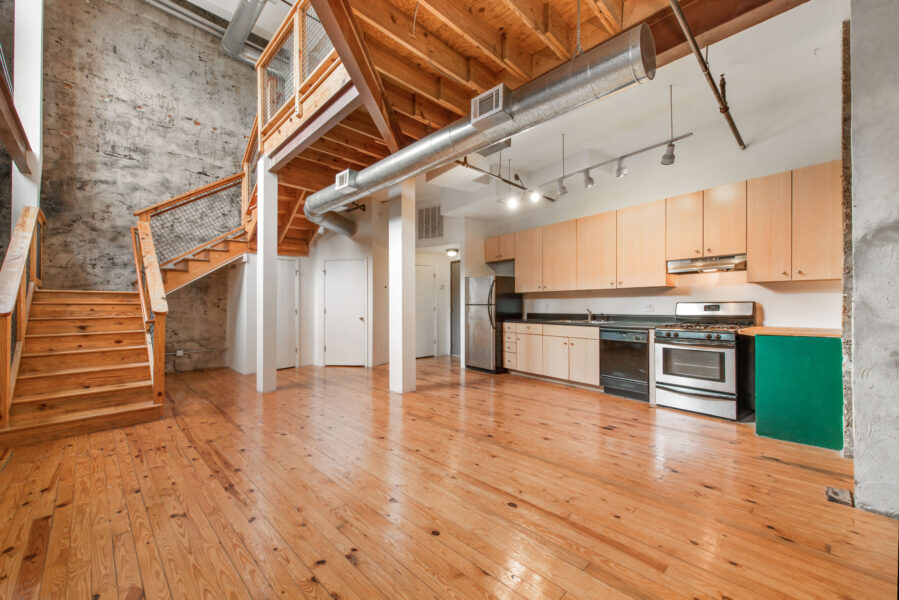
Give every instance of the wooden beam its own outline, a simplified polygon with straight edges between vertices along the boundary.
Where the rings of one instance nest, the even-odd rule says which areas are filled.
[[[348,85],[335,96],[334,96],[328,104],[313,117],[303,123],[300,129],[272,154],[272,171],[279,171],[335,125],[343,120],[361,105],[361,97],[356,87],[352,85]]]
[[[623,20],[623,0],[586,0],[586,4],[595,15],[606,30],[611,35],[616,35],[622,30]]]
[[[279,172],[279,183],[285,187],[315,192],[334,184],[337,170],[329,169],[301,157],[297,157]]]
[[[365,110],[356,110],[346,117],[340,124],[351,129],[356,132],[383,143],[381,139],[378,131],[370,117]]]
[[[385,0],[363,0],[354,3],[353,11],[368,26],[386,36],[417,56],[436,70],[479,93],[495,85],[495,77],[486,67],[476,60],[465,56],[416,22],[414,37],[412,33],[412,18]]]
[[[351,162],[344,158],[336,156],[332,154],[323,152],[313,146],[307,149],[299,156],[304,160],[315,163],[323,167],[334,170],[335,172],[347,169],[358,169],[357,163]]]
[[[566,60],[570,58],[573,52],[575,42],[571,29],[551,3],[538,0],[502,0],[503,4],[522,22],[530,28],[559,59]]]
[[[389,153],[389,149],[380,140],[375,141],[343,124],[338,124],[322,136],[322,138],[357,150],[370,155],[375,158],[385,158]]]
[[[384,141],[392,152],[398,151],[402,143],[402,134],[387,99],[381,79],[368,52],[361,30],[356,22],[347,0],[310,0],[317,15],[349,74]]]
[[[358,167],[365,167],[373,163],[376,159],[366,154],[336,143],[324,139],[320,139],[313,144],[310,149],[336,157],[355,165]]]
[[[460,116],[468,114],[470,110],[470,101],[471,93],[459,84],[447,78],[435,76],[411,63],[386,46],[373,38],[366,40],[377,69],[382,75],[390,78],[395,83],[428,98]]]
[[[486,57],[523,80],[530,80],[532,71],[530,55],[523,51],[515,40],[509,39],[506,33],[492,26],[483,19],[473,14],[463,0],[420,0],[421,5],[426,8],[446,26],[464,40],[475,46],[484,53]]]
[[[421,122],[413,118],[401,113],[398,113],[398,120],[403,133],[410,138],[414,140],[418,140],[434,132],[437,128]]]
[[[288,215],[279,233],[278,241],[279,245],[284,239],[288,231],[291,227],[292,222],[305,203],[305,199],[309,191],[303,190],[297,194],[296,200],[292,204],[289,210]]]
[[[413,93],[387,81],[385,87],[392,106],[398,112],[406,115],[436,129],[440,129],[455,120],[455,116],[446,109],[422,96]]]

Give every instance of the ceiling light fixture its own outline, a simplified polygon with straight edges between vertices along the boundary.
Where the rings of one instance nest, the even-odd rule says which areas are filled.
[[[539,192],[535,190],[536,191],[531,191],[529,194],[529,198],[532,203],[538,203],[541,198],[541,196]]]
[[[556,181],[557,187],[557,195],[561,196],[567,194],[567,189],[565,186],[562,178],[560,178]]]
[[[617,163],[617,167],[615,173],[617,178],[623,178],[629,174],[628,168],[623,165],[623,159],[619,158]]]
[[[669,85],[669,96],[670,118],[670,135],[669,142],[666,146],[666,149],[660,161],[661,165],[668,166],[673,165],[675,161],[675,146],[673,140],[673,86]]]
[[[459,250],[455,248],[448,248],[450,249],[446,249],[446,255],[451,258],[455,257],[459,254]]]
[[[515,195],[510,195],[506,202],[507,207],[511,210],[517,209],[519,205],[519,198]]]
[[[566,176],[565,167],[565,135],[564,132],[561,136],[562,140],[562,173],[561,177],[557,181],[557,192],[559,196],[567,194],[567,189],[564,184],[564,180]]]
[[[584,179],[584,188],[590,188],[595,185],[595,181],[590,174],[589,169],[583,171]]]

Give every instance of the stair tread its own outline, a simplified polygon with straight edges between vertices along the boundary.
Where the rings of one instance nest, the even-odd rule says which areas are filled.
[[[56,357],[63,355],[70,355],[87,354],[114,351],[143,350],[147,348],[146,344],[136,346],[112,346],[96,348],[51,351],[47,351],[28,353],[23,353],[21,357],[23,360],[29,358]]]
[[[211,260],[207,257],[199,257],[190,256],[180,259],[180,261],[191,261],[208,262]]]
[[[90,332],[77,332],[61,333],[39,334],[26,334],[24,338],[28,339],[32,338],[39,339],[58,337],[83,336],[106,335],[116,335],[140,333],[146,333],[142,328],[137,330],[108,331]]]
[[[29,322],[38,320],[45,321],[58,321],[81,320],[122,319],[141,319],[142,315],[129,316],[125,315],[125,316],[114,315],[110,316],[85,315],[83,316],[64,316],[60,317],[56,316],[47,316],[29,317]]]
[[[50,293],[49,294],[57,293],[82,294],[136,294],[137,292],[126,290],[79,290],[57,289],[52,289],[42,288],[36,291],[40,294]]]
[[[13,405],[17,405],[47,401],[69,397],[74,397],[95,395],[109,392],[135,390],[139,390],[143,388],[152,389],[152,380],[144,380],[144,381],[120,383],[84,388],[79,388],[71,390],[64,390],[24,396],[15,397],[11,400]]]
[[[18,416],[14,419],[15,423],[11,422],[8,430],[25,429],[35,427],[40,427],[84,420],[89,418],[126,413],[158,407],[151,398],[145,401],[114,406],[55,414],[49,414],[41,412]]]
[[[47,306],[86,306],[101,305],[124,306],[129,306],[140,305],[140,300],[111,300],[103,299],[94,301],[82,300],[67,300],[63,299],[47,300],[33,299],[32,306],[38,305]]]
[[[67,369],[52,371],[44,371],[33,373],[28,373],[22,374],[17,377],[17,382],[25,380],[37,379],[56,376],[69,375],[75,375],[100,371],[121,370],[132,368],[146,367],[150,367],[150,362],[141,362],[139,363],[130,363],[114,365],[105,365]]]

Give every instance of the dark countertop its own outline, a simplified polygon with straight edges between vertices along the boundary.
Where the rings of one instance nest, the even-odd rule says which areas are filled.
[[[520,323],[531,323],[568,326],[577,326],[607,328],[649,329],[675,322],[675,317],[666,315],[602,315],[605,319],[600,321],[600,315],[595,315],[595,321],[586,322],[586,314],[538,313],[529,313],[527,319],[519,318],[503,319],[503,322]],[[562,322],[570,320],[574,322]]]

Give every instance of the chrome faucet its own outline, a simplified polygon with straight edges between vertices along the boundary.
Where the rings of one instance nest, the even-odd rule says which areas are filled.
[[[588,316],[587,320],[588,322],[592,322],[594,316],[592,311],[588,308],[586,308],[586,311]]]

